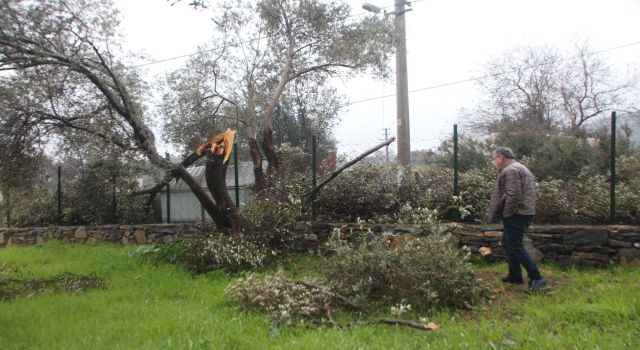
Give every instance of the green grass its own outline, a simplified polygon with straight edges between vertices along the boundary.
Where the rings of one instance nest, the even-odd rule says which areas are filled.
[[[0,263],[22,272],[24,276],[38,278],[49,277],[67,271],[79,274],[95,273],[106,280],[107,288],[72,294],[45,294],[9,302],[0,302],[0,349],[312,349],[509,349],[627,349],[640,348],[640,272],[638,268],[612,266],[606,269],[574,269],[563,271],[551,266],[544,266],[543,272],[555,283],[552,292],[546,295],[527,297],[521,293],[522,286],[504,288],[496,279],[507,269],[504,265],[478,265],[479,270],[497,292],[495,300],[472,311],[439,311],[428,315],[408,315],[407,319],[424,316],[441,326],[439,330],[428,332],[386,325],[331,327],[276,326],[259,314],[241,312],[225,300],[223,290],[234,278],[221,273],[193,277],[176,266],[146,264],[128,255],[134,248],[108,245],[80,246],[50,242],[42,246],[0,249]],[[321,260],[306,256],[298,256],[284,266],[298,276],[309,275],[322,268]]]

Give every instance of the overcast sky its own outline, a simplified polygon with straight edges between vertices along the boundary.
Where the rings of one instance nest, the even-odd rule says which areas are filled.
[[[568,50],[572,40],[589,38],[594,50],[599,51],[637,43],[626,47],[608,51],[602,54],[614,68],[624,71],[628,65],[640,66],[640,0],[422,0],[413,2],[411,11],[406,14],[407,48],[411,137],[411,150],[431,148],[450,135],[461,108],[471,107],[478,94],[476,85],[472,82],[440,86],[481,76],[483,64],[492,57],[501,55],[504,51],[519,45],[549,45]],[[194,53],[199,44],[207,41],[211,30],[210,15],[205,11],[195,11],[186,5],[187,0],[172,7],[166,0],[115,0],[123,15],[122,28],[126,36],[125,48],[135,52],[146,52],[154,61]],[[383,128],[389,128],[390,135],[395,135],[395,86],[393,81],[384,83],[368,77],[346,82],[338,82],[339,87],[353,103],[344,109],[335,132],[340,152],[353,155],[380,142],[383,137]],[[150,80],[183,64],[185,59],[175,59],[145,66]],[[355,15],[365,13],[361,6],[365,1],[349,1]],[[367,0],[372,3],[392,10],[393,0]],[[387,95],[394,95],[386,98],[376,98]]]

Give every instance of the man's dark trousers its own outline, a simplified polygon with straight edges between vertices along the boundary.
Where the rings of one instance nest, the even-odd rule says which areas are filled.
[[[535,262],[528,253],[524,246],[523,240],[526,229],[532,222],[533,216],[520,215],[516,214],[508,218],[503,218],[503,223],[504,227],[502,243],[507,255],[509,271],[509,276],[515,280],[522,280],[522,274],[520,264],[524,267],[530,280],[542,278]]]

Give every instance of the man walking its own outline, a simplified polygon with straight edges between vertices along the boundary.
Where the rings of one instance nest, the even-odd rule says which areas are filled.
[[[506,147],[498,147],[492,154],[493,163],[501,170],[491,197],[487,219],[488,223],[495,223],[502,219],[504,228],[502,241],[507,257],[509,272],[507,276],[502,278],[503,283],[524,284],[520,264],[524,267],[529,278],[529,286],[526,290],[527,293],[542,291],[550,284],[541,275],[534,261],[525,248],[523,241],[525,231],[531,223],[535,213],[536,189],[535,178],[528,168],[515,160],[515,156],[512,150]]]

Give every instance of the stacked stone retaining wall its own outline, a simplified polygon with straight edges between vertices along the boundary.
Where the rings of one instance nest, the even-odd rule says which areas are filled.
[[[572,225],[560,226],[534,225],[529,228],[526,241],[527,247],[536,260],[564,264],[583,264],[601,266],[613,261],[640,265],[640,226],[603,225],[595,226],[576,226]],[[55,226],[40,228],[0,228],[0,243],[2,247],[36,244],[53,239],[71,243],[84,243],[107,242],[125,244],[165,243],[184,238],[203,238],[215,232],[214,224],[192,224],[109,225],[105,226]],[[310,249],[320,246],[333,234],[338,234],[342,239],[357,242],[365,231],[377,233],[389,232],[405,240],[409,237],[430,234],[429,229],[415,225],[395,225],[305,222],[295,225],[300,238],[297,247],[301,249]],[[502,243],[502,225],[458,225],[452,232],[453,240],[455,245],[474,254],[482,255],[487,261],[500,261],[506,259]]]

